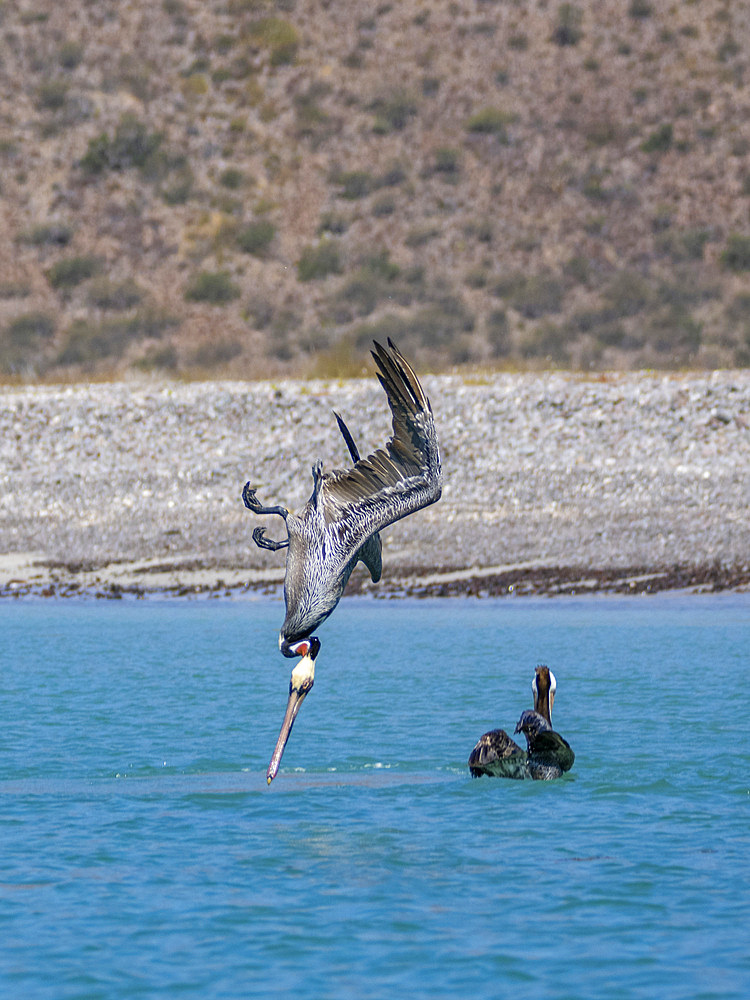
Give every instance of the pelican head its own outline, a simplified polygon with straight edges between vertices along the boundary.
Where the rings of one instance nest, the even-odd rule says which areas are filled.
[[[288,656],[298,655],[302,657],[292,670],[289,688],[289,699],[279,735],[267,772],[267,781],[269,785],[277,774],[283,753],[299,709],[306,696],[312,688],[314,683],[315,661],[321,646],[320,640],[316,637],[312,636],[288,645],[289,653],[282,647],[282,651]]]
[[[543,716],[551,724],[551,713],[554,702],[556,689],[556,679],[554,673],[546,666],[538,666],[535,671],[535,675],[532,681],[532,690],[534,698],[534,710]]]

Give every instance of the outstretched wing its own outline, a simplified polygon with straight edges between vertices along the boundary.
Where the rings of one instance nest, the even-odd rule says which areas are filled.
[[[373,533],[439,499],[443,485],[438,442],[430,403],[414,371],[389,338],[387,349],[376,342],[372,353],[379,370],[378,377],[386,393],[392,413],[393,435],[383,448],[356,462],[352,469],[324,474],[320,486],[320,498],[328,520],[338,524],[342,540],[355,550]]]

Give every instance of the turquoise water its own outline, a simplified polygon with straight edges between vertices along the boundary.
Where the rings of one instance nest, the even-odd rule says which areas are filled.
[[[7,602],[0,606],[0,986],[4,995],[22,998],[339,998],[723,998],[750,996],[750,748],[747,683],[750,595],[672,596],[654,598],[413,602],[346,599],[323,629],[314,690],[301,710],[276,782],[267,789],[264,775],[285,707],[290,665],[275,650],[282,605],[270,600]],[[470,780],[465,759],[486,728],[511,726],[531,700],[530,682],[538,662],[549,663],[559,680],[553,722],[576,750],[575,769],[558,782]]]

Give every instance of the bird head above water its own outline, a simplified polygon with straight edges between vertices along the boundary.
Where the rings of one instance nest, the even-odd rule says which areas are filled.
[[[554,674],[547,666],[541,665],[536,668],[534,679],[532,681],[532,690],[534,697],[534,711],[540,714],[551,725],[551,713],[554,702],[556,689],[556,679]]]
[[[532,710],[525,710],[521,715],[514,731],[516,733],[523,732],[527,740],[531,740],[541,732],[551,731],[551,726],[543,716],[539,712]]]
[[[312,636],[281,647],[285,655],[302,657],[292,670],[289,688],[289,699],[279,735],[267,772],[267,781],[269,785],[277,774],[283,753],[301,704],[314,685],[315,661],[321,646],[320,640],[316,636]]]

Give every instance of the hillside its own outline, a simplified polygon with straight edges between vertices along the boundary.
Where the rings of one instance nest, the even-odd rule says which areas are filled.
[[[6,379],[108,377],[136,372],[247,377],[358,372],[370,337],[392,335],[420,366],[634,368],[750,365],[750,88],[750,7],[721,0],[548,3],[543,0],[402,0],[398,3],[283,0],[165,0],[151,4],[111,0],[0,2],[0,219],[0,369]]]

